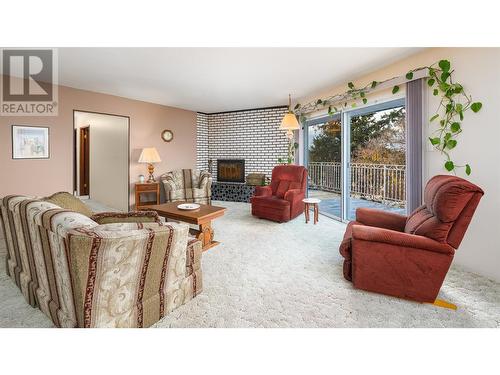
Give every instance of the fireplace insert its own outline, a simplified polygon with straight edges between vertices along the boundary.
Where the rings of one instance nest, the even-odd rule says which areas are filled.
[[[217,159],[217,181],[222,182],[226,182],[245,183],[245,159]]]

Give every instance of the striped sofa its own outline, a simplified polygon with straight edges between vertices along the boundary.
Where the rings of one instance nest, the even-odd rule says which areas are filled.
[[[160,178],[165,191],[166,202],[172,202],[181,201],[211,205],[211,192],[212,178],[210,173],[206,171],[187,169],[180,170],[176,170],[163,174]]]
[[[148,327],[176,308],[195,297],[202,290],[201,255],[201,242],[188,236],[189,227],[185,224],[163,223],[150,213],[136,213],[124,214],[104,213],[89,217],[64,209],[52,203],[23,196],[8,196],[0,200],[1,218],[7,250],[6,262],[7,273],[21,290],[27,302],[34,307],[38,306],[53,322],[56,327]]]

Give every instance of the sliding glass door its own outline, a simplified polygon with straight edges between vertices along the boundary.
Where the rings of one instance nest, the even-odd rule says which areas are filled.
[[[360,207],[366,207],[401,213],[405,213],[406,201],[405,176],[406,166],[405,112],[404,98],[393,101],[345,111],[335,116],[316,119],[308,122],[305,128],[305,159],[309,174],[309,184],[308,195],[322,200],[319,207],[321,213],[346,221],[355,219],[355,210]]]
[[[328,118],[310,122],[306,128],[307,150],[306,154],[309,180],[308,191],[309,197],[322,199],[319,206],[320,211],[324,214],[338,218],[342,218],[341,206],[342,188],[341,181],[342,167],[341,169],[342,153],[342,134],[341,117],[340,114]]]
[[[404,101],[395,101],[388,103],[367,107],[357,111],[348,112],[345,117],[347,127],[349,131],[349,138],[346,153],[347,171],[346,220],[355,220],[356,208],[365,207],[391,211],[404,214],[406,202],[405,181],[406,159],[405,118]]]

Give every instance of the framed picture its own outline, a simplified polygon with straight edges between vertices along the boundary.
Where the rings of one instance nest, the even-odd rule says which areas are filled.
[[[12,159],[49,159],[49,128],[47,127],[12,125]]]

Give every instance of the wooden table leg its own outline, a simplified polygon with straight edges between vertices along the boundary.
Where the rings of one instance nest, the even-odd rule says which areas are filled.
[[[316,202],[313,206],[314,206],[314,223],[315,225],[318,221],[318,215],[319,217],[318,212],[319,210],[318,205]]]
[[[307,203],[305,203],[305,212],[304,210],[305,216],[305,222],[308,223],[309,221],[309,204]]]
[[[203,247],[203,251],[205,251],[212,247],[213,247],[219,244],[219,242],[213,240],[214,238],[214,232],[211,225],[211,222],[207,222],[199,225],[199,234],[197,238],[202,241]]]

